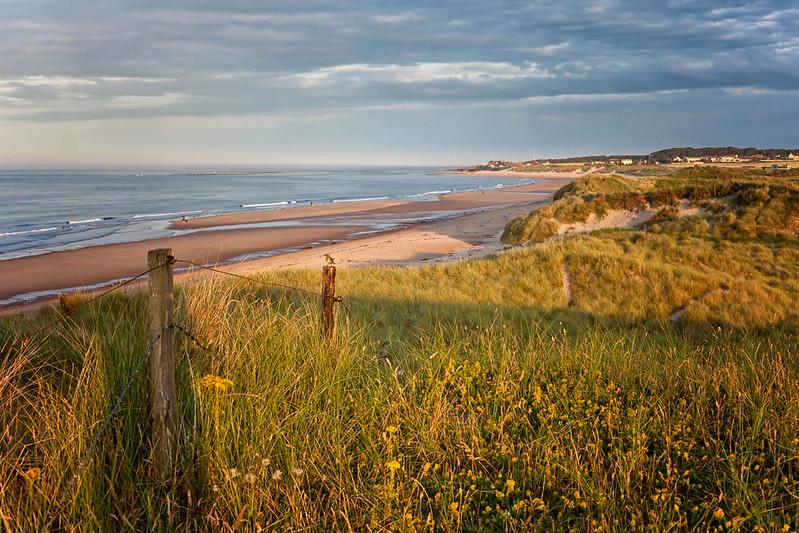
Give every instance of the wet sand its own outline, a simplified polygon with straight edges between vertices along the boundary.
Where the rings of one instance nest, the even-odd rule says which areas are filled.
[[[410,200],[372,200],[258,211],[207,216],[190,219],[185,222],[178,220],[172,221],[170,229],[185,230],[211,228],[221,226],[250,224],[294,220],[302,220],[343,215],[355,215],[361,217],[365,215],[403,215],[467,210],[482,207],[511,204],[530,201],[532,193],[548,194],[574,179],[572,175],[542,176],[535,174],[525,174],[516,178],[540,179],[540,182],[503,188],[445,194],[436,199],[414,201]]]

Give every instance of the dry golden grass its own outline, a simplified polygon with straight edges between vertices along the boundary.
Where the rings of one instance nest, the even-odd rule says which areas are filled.
[[[339,334],[332,347],[320,340],[318,299],[241,280],[210,278],[180,288],[176,316],[210,351],[178,335],[179,459],[175,477],[164,487],[150,476],[148,400],[146,374],[137,375],[131,393],[53,524],[69,530],[371,530],[375,531],[686,530],[774,531],[799,529],[799,254],[795,242],[783,236],[712,238],[709,227],[670,220],[643,231],[605,231],[522,247],[493,258],[422,268],[372,268],[339,271]],[[9,532],[42,529],[103,418],[144,356],[147,340],[144,296],[112,295],[83,308],[44,337],[26,343],[21,340],[53,315],[0,319],[0,522]],[[260,278],[316,290],[319,272],[262,273]],[[570,300],[563,288],[564,263],[570,280]]]
[[[68,314],[72,312],[77,308],[86,303],[88,299],[87,295],[81,292],[67,292],[59,294],[58,301],[58,306],[62,312]]]

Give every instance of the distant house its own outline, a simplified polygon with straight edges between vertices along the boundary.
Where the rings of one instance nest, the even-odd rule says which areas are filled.
[[[799,154],[789,153],[788,157],[786,157],[790,160],[799,160]]]
[[[703,162],[704,158],[702,157],[686,157],[685,156],[684,161],[690,163],[699,163]]]
[[[767,156],[763,154],[755,153],[757,154],[754,154],[749,158],[753,161],[760,161],[768,159],[768,156]]]
[[[625,166],[632,165],[634,163],[632,159],[629,159],[625,158],[620,160],[620,164]]]

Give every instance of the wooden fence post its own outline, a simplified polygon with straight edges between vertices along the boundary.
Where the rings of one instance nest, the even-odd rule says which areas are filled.
[[[152,427],[152,449],[151,453],[156,477],[163,481],[171,477],[176,449],[176,429],[177,415],[175,375],[175,336],[173,327],[174,313],[173,278],[171,249],[156,249],[148,252],[148,269],[154,269],[149,272],[149,339],[157,339],[150,354],[149,368]]]
[[[322,334],[325,339],[331,340],[335,337],[336,319],[334,306],[336,301],[335,290],[336,266],[329,264],[323,267],[322,274]]]

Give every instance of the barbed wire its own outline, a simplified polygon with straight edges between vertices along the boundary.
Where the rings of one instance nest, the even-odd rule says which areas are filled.
[[[41,531],[45,532],[50,530],[53,523],[64,508],[67,498],[76,484],[78,479],[88,466],[98,447],[104,434],[113,418],[118,414],[137,377],[147,362],[149,357],[155,346],[165,332],[162,331],[151,340],[145,350],[142,358],[134,368],[128,380],[114,404],[112,408],[103,420],[94,435],[91,443],[82,457],[69,481],[61,490],[57,499],[56,506]]]
[[[179,259],[169,256],[166,262],[155,266],[114,285],[100,293],[84,301],[72,308],[64,311],[56,318],[40,327],[30,334],[24,337],[23,342],[28,342],[40,334],[53,328],[67,319],[81,309],[126,286],[160,268],[169,264],[182,263],[188,264],[201,269],[267,286],[271,286],[302,293],[321,298],[328,297],[321,293],[285,284],[261,280],[253,277],[230,272],[214,267],[201,264],[191,260]],[[342,303],[344,299],[340,296],[333,296],[333,302]]]
[[[142,272],[130,278],[111,287],[106,290],[68,310],[63,311],[61,315],[49,322],[39,328],[31,334],[25,337],[24,342],[34,338],[38,335],[54,327],[64,321],[79,310],[124,287],[158,269],[169,264],[174,264],[174,258],[170,256],[167,261],[162,264],[157,265]]]
[[[218,355],[218,352],[209,347],[198,340],[195,334],[194,334],[185,327],[179,324],[172,322],[168,327],[176,329],[192,341],[203,350],[214,355]]]
[[[324,294],[297,287],[292,286],[275,282],[266,281],[251,277],[226,271],[213,267],[200,264],[190,260],[180,259],[176,259],[175,262],[189,264],[202,269],[221,274],[249,281],[255,283],[268,286],[272,286],[303,293],[322,298],[327,297]],[[334,296],[333,299],[336,302],[342,302],[342,298],[339,296]]]

